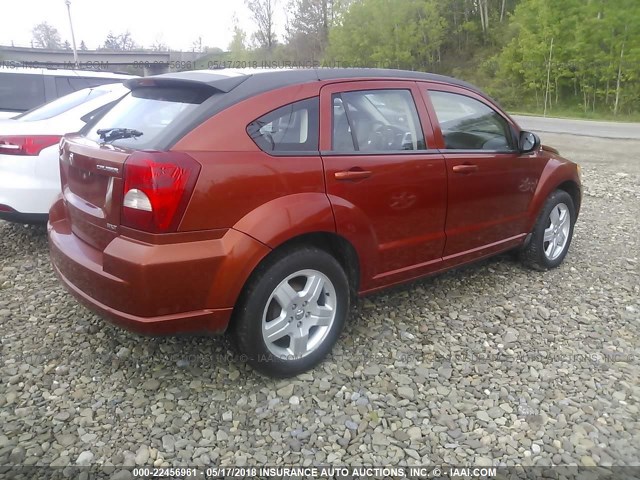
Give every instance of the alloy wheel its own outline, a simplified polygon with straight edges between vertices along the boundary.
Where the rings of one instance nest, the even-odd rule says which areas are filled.
[[[265,307],[262,318],[262,332],[264,341],[269,351],[274,355],[284,360],[300,358],[310,354],[320,346],[327,336],[336,318],[336,310],[337,300],[335,287],[326,275],[316,270],[306,269],[291,274],[276,287],[270,296]]]
[[[543,239],[543,247],[546,258],[551,261],[557,259],[563,252],[567,246],[571,224],[571,215],[569,209],[565,203],[558,203],[551,211],[549,215],[547,228],[545,229]]]

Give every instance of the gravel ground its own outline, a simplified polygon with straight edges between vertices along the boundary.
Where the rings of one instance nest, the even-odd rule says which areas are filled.
[[[75,302],[57,282],[50,268],[44,229],[0,223],[0,465],[218,465],[395,465],[621,465],[640,464],[640,367],[638,254],[640,195],[640,142],[544,134],[542,139],[582,164],[586,192],[572,247],[562,267],[542,274],[525,269],[507,255],[362,300],[332,356],[317,369],[288,382],[261,378],[239,362],[225,338],[143,338],[112,327]]]

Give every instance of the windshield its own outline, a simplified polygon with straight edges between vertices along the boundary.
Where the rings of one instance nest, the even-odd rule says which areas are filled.
[[[109,92],[103,89],[88,88],[75,92],[52,101],[14,118],[23,121],[35,121],[48,119],[61,114],[91,99],[96,98]]]
[[[85,136],[90,139],[100,143],[104,141],[104,133],[99,135],[98,131],[104,132],[109,130],[128,131],[137,131],[136,135],[125,135],[110,142],[114,145],[122,147],[140,149],[152,149],[164,130],[172,124],[181,122],[201,103],[211,95],[211,91],[180,87],[142,87],[134,90],[119,102],[95,124],[87,128]]]

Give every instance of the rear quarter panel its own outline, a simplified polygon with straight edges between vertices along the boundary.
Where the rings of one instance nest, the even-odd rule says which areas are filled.
[[[223,228],[235,228],[244,218],[243,228],[252,227],[264,233],[267,229],[260,223],[272,223],[275,215],[281,215],[284,205],[300,204],[299,194],[324,194],[324,183],[322,162],[319,155],[285,156],[273,156],[261,151],[246,132],[247,125],[261,116],[288,103],[318,95],[320,86],[316,83],[311,83],[282,88],[252,97],[218,113],[197,127],[179,141],[172,149],[188,153],[203,166],[192,197],[180,226],[181,231]],[[317,209],[311,209],[308,213],[309,217],[317,218]],[[264,243],[271,243],[264,235],[256,234]],[[325,207],[331,210],[327,199]],[[253,230],[244,232],[253,236]],[[267,210],[264,205],[272,205]]]
[[[225,302],[233,304],[249,275],[272,249],[292,238],[309,232],[335,232],[335,223],[331,206],[325,192],[322,160],[319,154],[275,156],[261,151],[245,131],[249,123],[271,111],[289,103],[319,95],[319,83],[311,83],[282,88],[242,101],[210,118],[181,139],[172,149],[188,153],[203,166],[179,229],[183,231],[218,229],[232,229],[257,240],[262,247],[238,245],[238,252],[231,247],[221,275],[213,283],[211,297],[221,290],[226,290]]]

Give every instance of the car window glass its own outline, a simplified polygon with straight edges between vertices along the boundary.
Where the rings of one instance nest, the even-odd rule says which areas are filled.
[[[410,91],[401,89],[391,89],[387,90],[368,90],[344,92],[332,95],[333,116],[332,123],[333,127],[332,150],[339,152],[359,151],[370,152],[386,152],[408,150],[425,150],[426,146],[416,107]]]
[[[250,123],[247,128],[248,133],[260,149],[267,152],[305,151],[318,152],[319,112],[319,103],[318,96],[286,105],[265,115]]]
[[[36,108],[15,118],[24,121],[34,121],[48,119],[61,114],[85,102],[103,95],[108,92],[107,90],[87,89],[83,89],[52,101],[40,107]]]
[[[81,117],[81,119],[85,124],[95,120],[102,116],[112,108],[118,101],[118,99],[103,105]]]
[[[43,76],[34,74],[0,73],[0,110],[14,111],[19,112],[29,110],[45,102],[45,96]]]
[[[63,96],[82,89],[93,87],[109,83],[114,83],[114,80],[108,79],[89,77],[55,77],[56,91],[58,96]]]
[[[444,140],[446,149],[509,151],[515,149],[509,126],[505,119],[492,109],[483,103],[467,96],[453,93],[438,91],[430,91],[429,94],[439,122]]]
[[[56,92],[58,96],[62,96],[67,95],[75,91],[75,89],[71,86],[69,77],[55,77]]]
[[[211,91],[207,89],[178,87],[140,87],[133,90],[122,98],[119,102],[103,116],[94,122],[89,122],[82,132],[86,137],[97,142],[102,142],[101,138],[97,131],[103,129],[124,128],[137,130],[143,134],[135,137],[121,138],[111,141],[113,145],[122,147],[140,149],[152,149],[163,139],[163,131],[173,125],[178,125],[190,116],[193,111],[204,101],[211,96]]]

